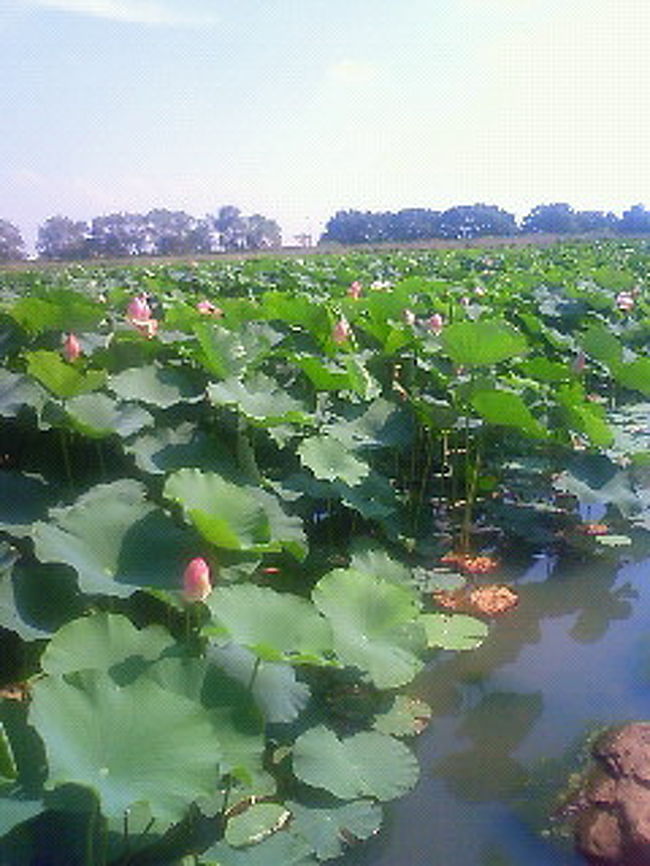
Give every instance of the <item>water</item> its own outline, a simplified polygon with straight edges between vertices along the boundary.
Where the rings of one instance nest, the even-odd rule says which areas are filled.
[[[342,862],[367,866],[573,866],[585,863],[569,848],[542,836],[515,803],[517,793],[544,759],[561,759],[572,745],[596,727],[629,720],[650,719],[650,561],[620,565],[613,556],[558,566],[541,559],[519,579],[520,603],[517,609],[496,621],[486,642],[477,650],[459,654],[442,654],[418,680],[413,691],[433,706],[432,724],[414,743],[423,773],[416,790],[389,808],[384,829],[377,838],[351,852]],[[535,806],[535,793],[527,804]]]

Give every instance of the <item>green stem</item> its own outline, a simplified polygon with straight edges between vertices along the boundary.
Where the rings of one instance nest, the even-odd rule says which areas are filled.
[[[250,478],[253,483],[258,484],[262,481],[262,477],[257,464],[254,449],[250,442],[248,426],[246,419],[239,413],[237,425],[237,458],[239,465],[245,474]]]
[[[67,432],[63,429],[59,429],[59,435],[62,452],[66,476],[69,485],[72,486],[73,482],[70,456],[67,437]]]
[[[261,661],[260,657],[256,657],[249,682],[248,681],[247,690],[248,692],[252,692],[253,687],[257,676]]]

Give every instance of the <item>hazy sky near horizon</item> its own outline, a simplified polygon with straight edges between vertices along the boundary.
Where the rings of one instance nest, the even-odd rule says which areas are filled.
[[[339,209],[397,210],[404,207],[444,208],[454,204],[491,203],[522,215],[539,202],[567,201],[575,207],[621,210],[636,202],[650,203],[650,3],[646,0],[219,0],[0,0],[0,217],[16,223],[31,242],[37,225],[58,212],[80,220],[111,212],[168,207],[201,216],[227,203],[277,219],[289,242],[297,231],[319,232],[325,220]]]

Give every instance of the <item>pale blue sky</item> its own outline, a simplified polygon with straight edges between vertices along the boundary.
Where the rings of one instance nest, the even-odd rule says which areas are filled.
[[[485,200],[522,214],[537,203],[564,200],[580,208],[623,208],[650,198],[650,4],[643,0],[251,0],[0,0],[0,218],[12,220],[30,240],[38,224],[55,213],[86,219],[118,210],[145,211],[153,207],[181,208],[199,217],[228,203],[278,219],[288,241],[298,231],[318,232],[327,218],[340,208],[389,209],[416,206],[437,208]]]

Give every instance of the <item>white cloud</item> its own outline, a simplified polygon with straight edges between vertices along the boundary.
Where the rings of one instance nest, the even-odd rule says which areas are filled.
[[[61,11],[102,18],[120,22],[154,25],[179,25],[202,26],[217,23],[218,17],[206,11],[193,11],[184,4],[184,9],[180,10],[157,0],[24,0],[25,6],[53,9]]]

